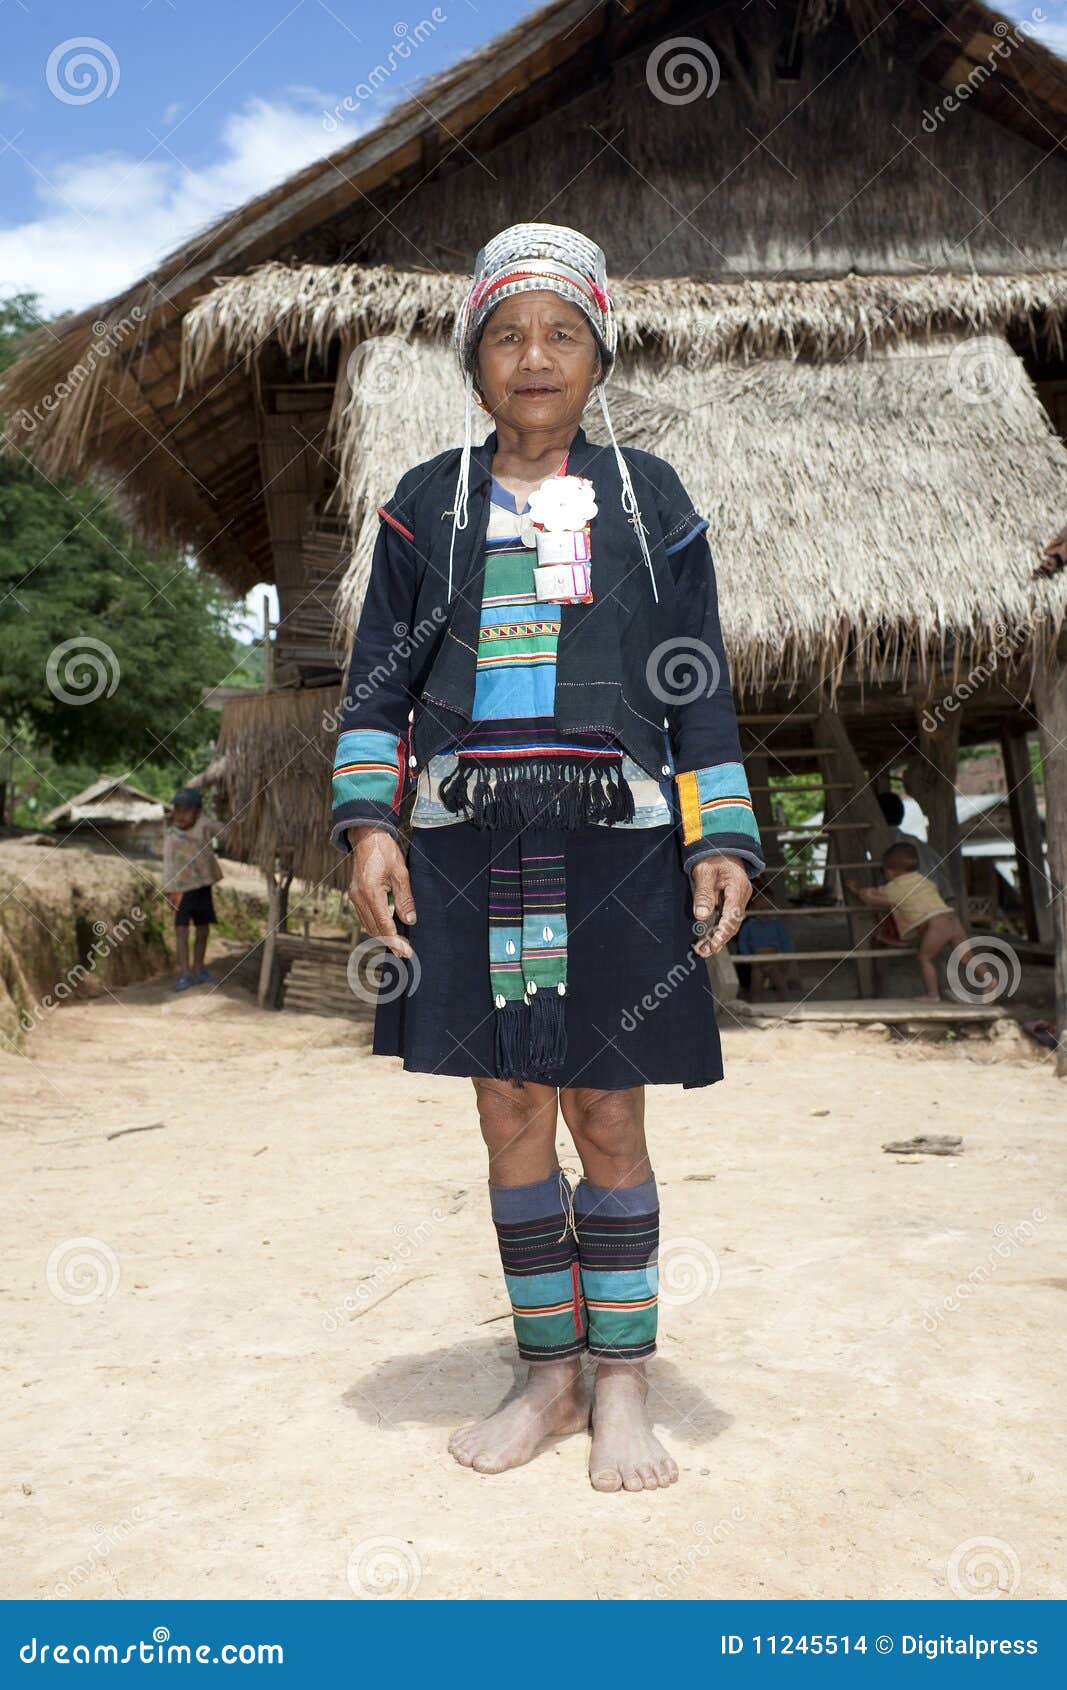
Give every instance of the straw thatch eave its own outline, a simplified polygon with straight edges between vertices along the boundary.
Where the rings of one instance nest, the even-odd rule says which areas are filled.
[[[992,333],[1019,337],[1059,359],[1064,353],[1067,312],[1067,270],[1007,275],[961,274],[846,276],[833,279],[708,281],[693,277],[629,278],[613,287],[623,353],[647,348],[668,361],[781,358],[845,358],[934,336]],[[341,340],[349,352],[368,336],[434,337],[447,336],[466,281],[462,276],[381,266],[333,265],[287,266],[273,262],[245,276],[224,279],[189,310],[183,324],[182,387],[197,388],[211,375],[253,354],[273,337],[288,351],[325,357],[333,340]]]

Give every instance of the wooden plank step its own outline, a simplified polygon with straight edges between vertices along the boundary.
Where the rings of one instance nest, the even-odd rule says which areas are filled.
[[[763,952],[752,955],[731,954],[735,964],[766,963],[797,961],[850,961],[861,958],[878,958],[912,956],[917,955],[917,949],[893,946],[855,949],[841,949],[829,948],[821,950],[783,952]]]
[[[787,716],[773,713],[751,713],[745,712],[738,715],[737,720],[740,725],[756,724],[776,724],[815,721],[819,718],[816,712],[789,712]]]
[[[868,830],[872,826],[870,822],[857,821],[853,822],[833,822],[810,826],[805,826],[788,823],[761,824],[761,832],[789,833],[795,835],[803,834],[813,836],[819,836],[829,832],[839,831],[843,832]]]
[[[780,747],[760,741],[757,745],[747,748],[746,755],[765,755],[769,758],[780,760],[791,758],[809,758],[833,755],[834,747],[813,745],[808,747],[793,745]]]
[[[751,793],[760,792],[783,796],[808,792],[817,793],[828,791],[851,790],[851,784],[847,782],[834,782],[819,781],[808,784],[798,785],[752,784],[749,789]]]
[[[1010,1012],[999,1005],[966,1005],[946,1001],[935,1005],[894,998],[790,1001],[752,1001],[738,998],[730,1003],[731,1014],[741,1018],[763,1021],[900,1024],[905,1023],[989,1023],[1010,1017]]]

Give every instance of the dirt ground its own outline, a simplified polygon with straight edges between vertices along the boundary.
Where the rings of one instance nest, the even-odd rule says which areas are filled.
[[[453,1464],[444,1447],[452,1427],[494,1407],[514,1384],[506,1314],[468,1083],[401,1074],[398,1063],[369,1057],[365,1030],[346,1022],[259,1011],[236,987],[174,997],[160,981],[56,1011],[19,1056],[0,1057],[6,1155],[5,1596],[156,1597],[935,1597],[1006,1592],[1030,1599],[1063,1596],[1063,1181],[1067,1091],[1045,1064],[993,1045],[946,1049],[802,1029],[726,1031],[727,1082],[707,1091],[650,1093],[650,1135],[663,1203],[661,1353],[651,1366],[657,1421],[683,1472],[670,1493],[599,1496],[587,1485],[585,1437],[566,1438],[508,1476],[480,1477]],[[926,1130],[964,1136],[959,1158],[898,1158],[881,1145]]]

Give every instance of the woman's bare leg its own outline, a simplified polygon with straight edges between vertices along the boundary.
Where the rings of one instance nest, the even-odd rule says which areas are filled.
[[[530,1364],[528,1377],[521,1394],[481,1422],[459,1429],[448,1445],[457,1462],[483,1473],[498,1473],[529,1461],[544,1438],[587,1429],[589,1422],[589,1401],[582,1382],[580,1359]],[[497,1186],[525,1186],[548,1179],[559,1164],[556,1153],[557,1093],[554,1088],[526,1081],[521,1087],[506,1081],[474,1079],[481,1127],[489,1153],[490,1181]]]
[[[647,1405],[648,1385],[644,1361],[598,1362],[593,1407],[593,1437],[590,1458],[590,1478],[595,1489],[606,1491],[666,1488],[678,1479],[678,1466],[653,1433]],[[612,1190],[640,1186],[652,1177],[644,1133],[644,1087],[627,1090],[607,1092],[583,1088],[567,1088],[560,1091],[561,1108],[590,1184]]]

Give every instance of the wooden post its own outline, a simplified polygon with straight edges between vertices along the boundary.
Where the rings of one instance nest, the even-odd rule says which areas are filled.
[[[958,709],[946,712],[946,721],[937,720],[931,730],[929,723],[935,719],[924,706],[917,722],[918,746],[904,768],[904,785],[907,792],[921,807],[927,819],[929,840],[948,874],[956,893],[958,910],[963,921],[967,921],[967,902],[956,805],[956,783],[960,729],[960,713]]]
[[[264,659],[264,691],[268,692],[272,690],[274,682],[274,649],[271,637],[270,596],[266,592],[263,596],[263,636]]]
[[[262,950],[258,988],[258,1004],[264,1008],[274,1008],[272,989],[276,948],[276,938],[281,910],[281,886],[277,875],[273,870],[264,868],[264,872],[267,883],[268,897],[267,919]]]
[[[1052,941],[1052,915],[1047,877],[1045,871],[1041,827],[1026,730],[1021,725],[1011,724],[1002,731],[1001,742],[1015,853],[1028,937],[1046,943]]]
[[[827,790],[824,807],[824,819],[839,824],[828,838],[827,862],[861,862],[869,853],[876,863],[892,837],[872,788],[839,714],[827,710],[819,714],[817,725],[818,741],[833,749],[827,765],[827,778],[848,788],[843,797]],[[871,936],[881,919],[876,911],[850,911],[847,917],[851,947],[857,951],[869,949]],[[876,997],[878,984],[871,957],[854,958],[859,996]],[[840,876],[842,901],[851,903],[845,882],[860,871],[851,870]]]
[[[1043,765],[1049,876],[1052,892],[1051,912],[1055,947],[1055,1024],[1059,1034],[1054,1067],[1058,1077],[1067,1078],[1067,750],[1067,654],[1061,657],[1054,650],[1036,655],[1034,674],[1034,695]]]

